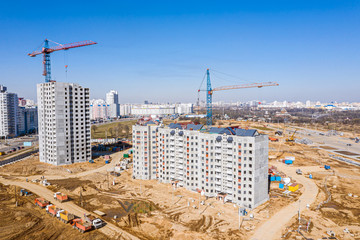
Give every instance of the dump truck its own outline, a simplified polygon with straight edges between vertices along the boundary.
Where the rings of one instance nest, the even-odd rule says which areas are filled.
[[[94,216],[89,214],[90,215],[85,215],[85,220],[91,223],[94,228],[97,229],[103,227],[105,223],[100,219]]]
[[[58,211],[56,215],[58,219],[65,223],[67,223],[74,219],[75,217],[74,215],[70,213],[65,210],[61,210],[59,211]]]
[[[55,194],[54,192],[54,199],[59,201],[61,202],[66,201],[68,200],[68,196],[67,195],[60,192],[56,192]]]
[[[46,207],[46,211],[52,216],[55,217],[57,213],[58,212],[62,209],[58,208],[54,205],[49,205]]]
[[[272,142],[278,142],[279,140],[277,138],[269,137],[269,140]]]
[[[50,201],[48,201],[43,198],[36,198],[35,201],[35,205],[39,206],[40,208],[44,208],[51,203],[48,202]]]
[[[92,224],[90,222],[82,220],[83,219],[78,218],[73,220],[72,219],[71,225],[72,225],[74,229],[77,229],[80,230],[78,231],[83,233],[92,229]]]

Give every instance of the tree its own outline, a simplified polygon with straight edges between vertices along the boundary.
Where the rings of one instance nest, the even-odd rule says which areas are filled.
[[[117,127],[119,136],[123,135],[124,127],[123,129],[123,124],[119,123],[118,122]]]
[[[97,126],[96,125],[92,125],[91,128],[94,133],[96,132],[97,128]]]
[[[130,135],[130,129],[128,125],[125,125],[124,127],[125,133],[127,137]]]
[[[112,136],[113,138],[113,128],[109,128],[108,130],[111,138]]]

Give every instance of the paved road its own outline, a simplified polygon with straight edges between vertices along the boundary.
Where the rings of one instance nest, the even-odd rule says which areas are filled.
[[[268,220],[258,227],[255,232],[251,238],[252,240],[273,239],[281,239],[281,232],[284,228],[294,216],[298,214],[299,205],[299,201],[296,201],[287,206],[283,208],[274,215]],[[303,194],[299,197],[300,203],[300,209],[305,209],[307,204],[312,204],[315,200],[318,193],[318,189],[315,183],[311,180],[303,175],[297,175],[295,172],[297,168],[280,163],[276,163],[275,165],[278,169],[278,170],[283,172],[290,177],[303,185]],[[309,168],[303,169],[303,172],[315,168],[313,167]]]

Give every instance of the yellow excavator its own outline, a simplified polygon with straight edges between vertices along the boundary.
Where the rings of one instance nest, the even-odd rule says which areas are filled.
[[[297,131],[298,130],[295,130],[292,135],[288,138],[286,139],[286,143],[290,145],[291,146],[293,146],[295,143],[295,135]]]

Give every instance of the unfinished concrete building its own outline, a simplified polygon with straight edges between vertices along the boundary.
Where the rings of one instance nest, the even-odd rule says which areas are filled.
[[[254,208],[268,200],[268,136],[259,134],[256,130],[221,128],[212,128],[206,131],[202,125],[189,124],[185,126],[178,124],[171,124],[167,126],[158,126],[151,122],[141,125],[133,125],[134,162],[133,177],[137,179],[155,179],[167,183],[173,183],[194,191],[203,191],[207,197],[217,197],[225,201],[230,201],[247,208]]]
[[[37,85],[39,133],[39,145],[40,161],[56,165],[62,165],[88,161],[91,159],[91,133],[90,129],[89,100],[89,89],[81,87],[77,84],[69,83],[49,82]]]

